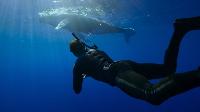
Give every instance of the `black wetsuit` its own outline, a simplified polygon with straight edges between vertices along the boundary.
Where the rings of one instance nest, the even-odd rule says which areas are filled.
[[[85,55],[78,58],[74,67],[73,74],[74,74],[74,78],[73,82],[74,84],[74,89],[76,93],[79,93],[81,89],[82,80],[84,76],[85,75],[93,77],[94,79],[108,83],[111,85],[114,85],[114,79],[116,75],[116,74],[111,73],[111,71],[110,66],[114,63],[112,59],[106,54],[102,51],[101,51],[94,49],[88,49],[88,50]]]
[[[183,37],[187,32],[183,29],[175,27],[175,31],[171,40],[168,48],[165,53],[164,64],[153,64],[149,63],[145,64],[138,63],[128,60],[121,61],[115,62],[105,53],[96,49],[87,49],[86,53],[76,61],[73,72],[74,73],[73,82],[74,90],[76,93],[80,93],[82,87],[82,83],[84,75],[90,76],[97,80],[110,84],[110,85],[118,87],[123,91],[132,97],[142,99],[151,103],[157,105],[161,103],[170,97],[174,96],[178,94],[186,91],[195,87],[200,86],[200,72],[199,70],[187,72],[185,73],[175,74],[177,63],[177,59],[180,43]],[[163,78],[159,83],[155,84],[151,84],[148,80],[152,79],[156,79],[158,78]]]

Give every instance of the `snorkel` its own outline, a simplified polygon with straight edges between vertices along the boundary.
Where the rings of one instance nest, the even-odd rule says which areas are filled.
[[[77,36],[75,35],[77,34],[73,33],[72,34],[75,39],[70,42],[70,50],[76,57],[80,57],[85,55],[85,53],[91,49],[97,49],[97,46],[96,45],[90,46],[85,43]]]
[[[92,46],[87,45],[87,44],[80,39],[75,33],[72,33],[73,37],[78,41],[84,46],[85,46],[87,50],[87,48],[90,49],[98,49],[98,48],[95,44]]]

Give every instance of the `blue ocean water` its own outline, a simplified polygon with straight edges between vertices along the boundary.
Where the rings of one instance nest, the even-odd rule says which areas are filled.
[[[56,1],[50,0],[1,0],[0,3],[0,112],[199,112],[200,110],[200,89],[196,88],[187,92],[171,98],[159,106],[154,106],[146,102],[128,96],[117,88],[108,85],[94,80],[90,78],[85,79],[82,91],[80,95],[76,95],[72,89],[72,71],[74,63],[76,59],[69,51],[69,43],[72,37],[69,31],[55,31],[53,27],[39,22],[38,12],[42,11],[49,8],[68,7],[74,7],[78,5],[94,8],[96,4],[102,9],[101,16],[95,13],[95,16],[117,25],[127,27],[135,27],[136,33],[128,44],[125,41],[120,35],[105,35],[96,37],[94,41],[99,47],[111,56],[114,60],[127,59],[133,60],[139,62],[149,62],[162,63],[164,54],[167,47],[173,31],[173,22],[176,18],[200,16],[200,0],[150,0],[101,0],[60,0]],[[178,68],[177,72],[182,72],[196,69],[200,64],[200,54],[199,50],[200,46],[200,31],[193,31],[186,35],[181,45],[178,62]]]

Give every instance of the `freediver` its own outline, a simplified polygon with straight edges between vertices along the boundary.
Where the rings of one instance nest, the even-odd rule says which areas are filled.
[[[185,35],[187,33],[193,30],[200,30],[200,17],[195,17],[191,18],[177,19],[174,23],[174,31],[168,47],[166,51],[163,64],[145,63],[137,63],[133,61],[129,60],[113,61],[105,52],[98,50],[96,46],[94,47],[90,47],[85,44],[77,39],[73,40],[70,44],[70,51],[78,58],[75,64],[73,71],[73,87],[74,91],[78,94],[81,92],[83,79],[87,76],[89,76],[95,79],[106,83],[112,86],[120,88],[124,92],[132,97],[144,100],[154,105],[159,105],[169,98],[192,89],[200,86],[200,68],[192,71],[181,73],[176,73],[177,63],[177,58],[181,41]],[[157,84],[153,84],[148,81],[152,79],[157,79],[162,78]]]

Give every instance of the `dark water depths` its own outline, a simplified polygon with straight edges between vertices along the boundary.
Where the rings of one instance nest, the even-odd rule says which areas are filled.
[[[89,78],[85,80],[83,90],[80,95],[75,95],[72,89],[72,69],[76,58],[69,52],[68,44],[72,38],[69,32],[65,31],[56,31],[50,26],[39,22],[38,17],[38,12],[48,8],[67,7],[73,7],[80,6],[94,8],[96,4],[103,12],[103,16],[95,13],[91,15],[120,26],[129,27],[134,27],[137,33],[128,45],[119,35],[109,35],[99,36],[93,40],[99,47],[110,55],[114,60],[127,59],[134,60],[138,62],[149,62],[162,63],[163,57],[173,30],[172,24],[175,18],[198,16],[200,15],[199,0],[138,0],[89,0],[82,1],[74,0],[61,2],[48,0],[1,0],[0,3],[0,112],[81,112],[79,111],[88,112],[149,112],[200,112],[200,92],[199,88],[187,92],[178,96],[171,98],[160,106],[153,106],[145,102],[130,97],[123,93],[118,89]],[[182,43],[178,63],[178,72],[181,72],[196,69],[200,64],[200,54],[199,50],[200,46],[200,31],[194,31],[187,34]]]

